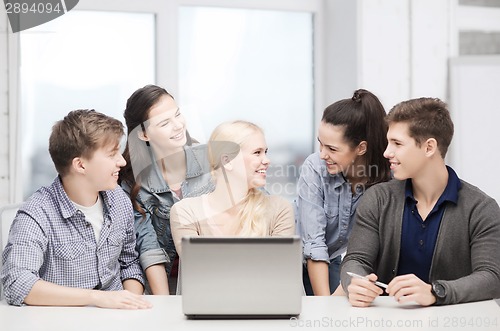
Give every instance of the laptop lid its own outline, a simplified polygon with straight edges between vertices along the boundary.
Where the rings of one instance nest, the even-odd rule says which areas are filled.
[[[291,237],[265,237],[261,238],[235,237],[182,237],[181,281],[182,301],[184,314],[191,318],[250,317],[279,318],[288,318],[300,314],[303,290],[302,279],[302,251],[301,242],[298,236]]]

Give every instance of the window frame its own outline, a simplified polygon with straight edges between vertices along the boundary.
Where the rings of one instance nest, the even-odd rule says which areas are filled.
[[[461,31],[495,32],[500,32],[500,8],[495,7],[483,6],[461,5],[458,0],[449,0],[451,4],[450,7],[453,11],[451,17],[450,28],[451,34],[450,38],[451,52],[450,56],[453,57],[459,56],[459,37]]]

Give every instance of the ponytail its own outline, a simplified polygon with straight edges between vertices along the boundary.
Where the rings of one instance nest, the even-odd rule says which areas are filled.
[[[388,128],[386,120],[385,122],[386,113],[383,106],[379,100],[375,95],[368,91],[361,89],[354,92],[354,94],[359,91],[361,105],[366,117],[366,139],[368,146],[366,153],[366,165],[368,170],[369,178],[367,185],[370,186],[390,179],[390,164],[383,154],[387,146],[387,132]]]

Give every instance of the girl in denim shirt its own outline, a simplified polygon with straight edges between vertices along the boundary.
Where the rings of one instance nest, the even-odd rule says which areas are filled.
[[[298,196],[296,200],[296,214],[297,230],[303,241],[304,265],[304,287],[308,295],[329,295],[339,286],[341,256],[346,250],[347,242],[353,223],[355,210],[360,197],[368,187],[390,179],[389,162],[382,156],[387,144],[386,134],[385,111],[377,97],[368,91],[361,89],[355,91],[352,98],[338,101],[325,109],[318,131],[319,151],[309,156],[303,164],[298,184]]]
[[[186,128],[185,120],[171,95],[163,88],[153,85],[148,85],[134,92],[128,100],[124,114],[128,132],[127,144],[123,155],[127,163],[120,173],[121,185],[129,194],[134,206],[135,216],[135,226],[140,263],[145,273],[151,294],[169,294],[169,279],[171,288],[175,290],[176,274],[170,274],[177,255],[170,230],[170,208],[178,201],[187,197],[197,196],[211,191],[213,187],[210,177],[205,146],[194,146]]]

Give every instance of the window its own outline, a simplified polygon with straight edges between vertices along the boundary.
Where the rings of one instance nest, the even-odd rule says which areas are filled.
[[[9,39],[9,112],[12,116],[9,136],[20,136],[21,148],[11,148],[9,171],[9,199],[13,202],[21,201],[42,185],[49,185],[56,174],[48,152],[48,138],[53,124],[71,110],[82,108],[92,108],[122,120],[126,101],[132,92],[139,87],[152,83],[162,86],[172,93],[187,116],[189,129],[194,136],[203,142],[218,123],[233,119],[245,119],[256,123],[265,130],[272,167],[268,173],[269,192],[290,197],[295,197],[295,184],[303,159],[313,150],[315,130],[324,102],[323,95],[324,68],[323,63],[323,2],[319,0],[208,0],[148,1],[125,0],[115,1],[85,0],[65,15],[37,27],[13,35]]]
[[[459,34],[459,55],[491,55],[500,54],[500,32],[493,32],[471,31],[461,31]]]
[[[127,99],[134,90],[146,84],[154,82],[155,74],[155,15],[147,13],[135,13],[74,10],[59,18],[29,30],[21,32],[20,41],[20,54],[21,62],[20,79],[22,162],[23,195],[24,199],[40,186],[50,184],[56,173],[48,152],[48,141],[52,125],[71,110],[86,108],[94,109],[123,121],[123,112]]]
[[[500,7],[500,0],[459,0],[459,5],[475,6],[494,7]]]
[[[455,20],[458,32],[457,37],[457,51],[459,56],[468,55],[496,55],[500,54],[500,0],[467,1],[461,0],[457,8]]]
[[[271,164],[268,173],[267,191],[293,199],[296,194],[296,182],[302,162],[312,151],[313,145],[312,141],[314,126],[314,101],[313,14],[309,12],[230,8],[183,6],[179,10],[179,99],[187,118],[189,131],[200,141],[206,141],[214,127],[225,121],[240,119],[251,121],[263,128],[266,136]]]

